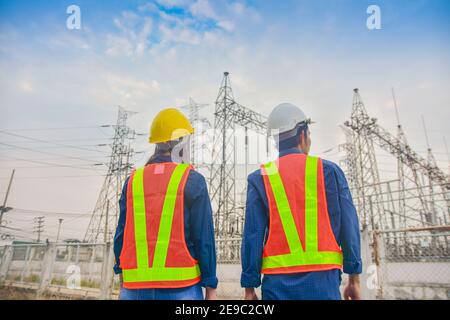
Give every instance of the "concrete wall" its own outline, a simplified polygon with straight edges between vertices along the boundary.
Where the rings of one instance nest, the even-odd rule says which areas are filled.
[[[389,262],[384,265],[382,277],[382,299],[388,299],[450,299],[450,262],[407,262],[397,263]]]
[[[244,295],[244,289],[240,287],[241,268],[241,264],[217,264],[217,275],[219,279],[219,283],[217,292],[219,298],[224,299],[243,299]],[[261,291],[259,287],[256,292],[259,298],[261,298]]]

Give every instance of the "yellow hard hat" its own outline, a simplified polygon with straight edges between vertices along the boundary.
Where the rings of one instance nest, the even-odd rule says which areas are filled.
[[[184,114],[178,110],[174,108],[168,108],[159,112],[156,116],[153,121],[150,130],[149,143],[160,143],[178,139],[184,136],[194,133],[194,129],[190,122]]]

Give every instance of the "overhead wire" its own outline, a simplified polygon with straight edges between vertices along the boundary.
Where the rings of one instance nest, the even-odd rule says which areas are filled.
[[[38,142],[43,143],[56,145],[80,150],[89,151],[93,152],[93,151],[97,152],[101,152],[103,151],[93,149],[89,149],[82,147],[71,145],[63,144],[55,142],[51,142],[47,140],[38,139],[36,138],[18,134],[12,133],[5,130],[0,130],[0,133],[12,136],[23,138],[29,140]]]
[[[12,148],[17,149],[38,153],[56,156],[64,157],[69,159],[73,159],[77,160],[93,162],[90,160],[85,159],[87,158],[69,156],[57,153],[39,150],[34,149],[25,147],[18,146],[10,144],[0,142],[0,145],[12,147]]]
[[[85,166],[86,167],[84,167],[77,165],[70,165],[60,164],[43,161],[33,160],[16,157],[5,156],[1,156],[14,160],[16,160],[28,162],[39,164],[41,164],[54,167],[58,167],[73,168],[87,170],[91,170],[98,171],[94,168]]]

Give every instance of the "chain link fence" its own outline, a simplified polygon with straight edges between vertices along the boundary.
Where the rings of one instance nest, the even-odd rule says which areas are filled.
[[[119,291],[119,278],[113,274],[114,259],[111,245],[102,243],[97,244],[79,243],[52,243],[48,244],[16,244],[5,246],[0,246],[0,282],[12,286],[35,289],[41,298],[44,294],[53,298],[102,299],[117,298]],[[243,290],[240,286],[240,279],[241,271],[240,256],[241,238],[231,238],[229,239],[218,239],[216,243],[217,249],[217,277],[219,278],[218,295],[220,299],[243,299]]]
[[[362,289],[368,298],[387,299],[406,299],[410,300],[435,299],[450,299],[450,227],[446,226],[400,230],[372,231],[369,236],[363,234],[363,247],[367,251],[364,265],[365,271],[363,275]]]
[[[401,230],[375,231],[362,230],[362,247],[363,271],[361,278],[362,298],[367,299],[450,299],[450,227],[441,227]],[[84,243],[51,243],[49,244],[17,244],[0,246],[0,283],[11,286],[35,289],[38,297],[89,299],[117,299],[119,288],[119,278],[113,274],[114,257],[111,243],[88,244]],[[217,277],[219,278],[218,297],[222,299],[243,299],[243,290],[240,286],[241,267],[240,260],[241,238],[217,239]],[[347,280],[344,274],[341,289],[345,286]]]
[[[107,299],[117,296],[119,287],[119,279],[112,274],[113,260],[112,247],[109,243],[105,244],[65,243],[50,243],[48,244],[14,244],[0,247],[0,280],[3,284],[36,290],[38,296],[49,295],[53,297],[82,298],[86,299],[95,298]]]
[[[220,239],[216,239],[217,265],[217,276],[219,280],[218,288],[217,290],[218,298],[225,299],[242,299],[243,295],[243,290],[240,286],[241,264],[240,255],[241,257],[241,238]]]

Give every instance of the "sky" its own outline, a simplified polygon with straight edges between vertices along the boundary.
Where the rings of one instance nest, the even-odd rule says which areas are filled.
[[[109,152],[108,144],[113,133],[112,127],[99,127],[116,123],[117,105],[138,113],[128,121],[131,128],[144,135],[139,137],[133,146],[139,153],[134,160],[140,164],[150,150],[145,135],[153,117],[161,108],[186,105],[190,96],[198,102],[210,104],[201,113],[212,120],[214,104],[224,71],[229,71],[235,98],[239,103],[267,116],[277,103],[288,102],[296,104],[316,122],[312,128],[312,152],[337,162],[343,157],[337,146],[345,141],[340,126],[350,116],[353,88],[358,87],[368,113],[389,131],[395,132],[396,124],[391,88],[395,90],[402,125],[413,148],[424,156],[427,148],[421,118],[423,114],[427,127],[430,144],[441,167],[448,171],[448,160],[444,145],[444,136],[450,142],[450,90],[450,1],[399,1],[324,0],[312,1],[239,0],[225,1],[202,0],[110,1],[23,1],[0,1],[0,200],[4,197],[12,167],[16,172],[7,205],[18,209],[6,213],[8,226],[20,229],[14,232],[17,237],[34,237],[32,219],[39,215],[47,216],[44,237],[54,239],[59,218],[64,218],[62,233],[64,238],[82,237],[103,181]],[[381,29],[369,30],[366,24],[369,4],[380,7]],[[66,22],[70,15],[66,11],[70,5],[78,5],[81,13],[80,29],[67,29]],[[394,162],[388,158],[381,161],[381,170],[389,171]]]

